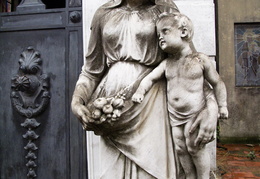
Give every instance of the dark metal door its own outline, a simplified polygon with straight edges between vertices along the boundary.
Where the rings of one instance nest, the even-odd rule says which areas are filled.
[[[19,11],[8,13],[0,13],[0,108],[0,179],[40,178],[38,179],[75,179],[86,178],[87,175],[85,139],[85,135],[80,125],[71,112],[70,107],[71,96],[82,65],[82,55],[83,49],[82,44],[81,0],[70,0],[66,1],[66,7],[57,9],[44,9],[40,0],[22,0]]]

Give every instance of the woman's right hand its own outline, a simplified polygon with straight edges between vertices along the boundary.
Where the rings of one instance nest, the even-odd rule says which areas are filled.
[[[73,97],[71,104],[72,111],[77,118],[78,118],[82,125],[84,130],[90,131],[94,131],[95,133],[95,134],[99,132],[99,130],[95,124],[96,124],[95,120],[91,118],[91,113],[88,108],[84,105],[83,104],[83,100],[81,98],[77,97]]]

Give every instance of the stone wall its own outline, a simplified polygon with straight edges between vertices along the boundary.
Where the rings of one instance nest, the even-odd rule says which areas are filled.
[[[260,87],[237,87],[235,78],[236,76],[235,66],[236,62],[234,38],[235,35],[234,30],[234,26],[239,23],[246,24],[258,23],[258,27],[260,27],[260,0],[218,0],[217,6],[218,12],[218,36],[219,72],[227,87],[228,95],[228,105],[230,116],[228,120],[222,121],[220,123],[220,138],[222,142],[229,143],[260,143],[260,112],[259,108],[260,102]],[[258,69],[260,62],[258,59]]]

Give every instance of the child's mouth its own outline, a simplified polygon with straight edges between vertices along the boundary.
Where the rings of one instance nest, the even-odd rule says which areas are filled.
[[[166,44],[166,42],[162,40],[161,42],[160,40],[160,46],[162,46]]]

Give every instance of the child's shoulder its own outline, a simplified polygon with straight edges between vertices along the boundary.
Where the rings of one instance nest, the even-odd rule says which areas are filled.
[[[196,60],[199,62],[203,63],[207,63],[209,60],[210,62],[209,57],[209,56],[203,53],[199,52],[193,52],[190,56],[191,59]]]
[[[205,54],[201,52],[194,52],[191,54],[192,58],[198,58],[203,60],[204,59],[208,59],[209,58],[208,55]]]
[[[205,54],[200,52],[197,52],[192,54],[192,59],[195,60],[202,65],[204,69],[208,69],[214,67],[212,68],[216,68],[213,66],[215,66],[213,60],[210,59],[208,55]]]

